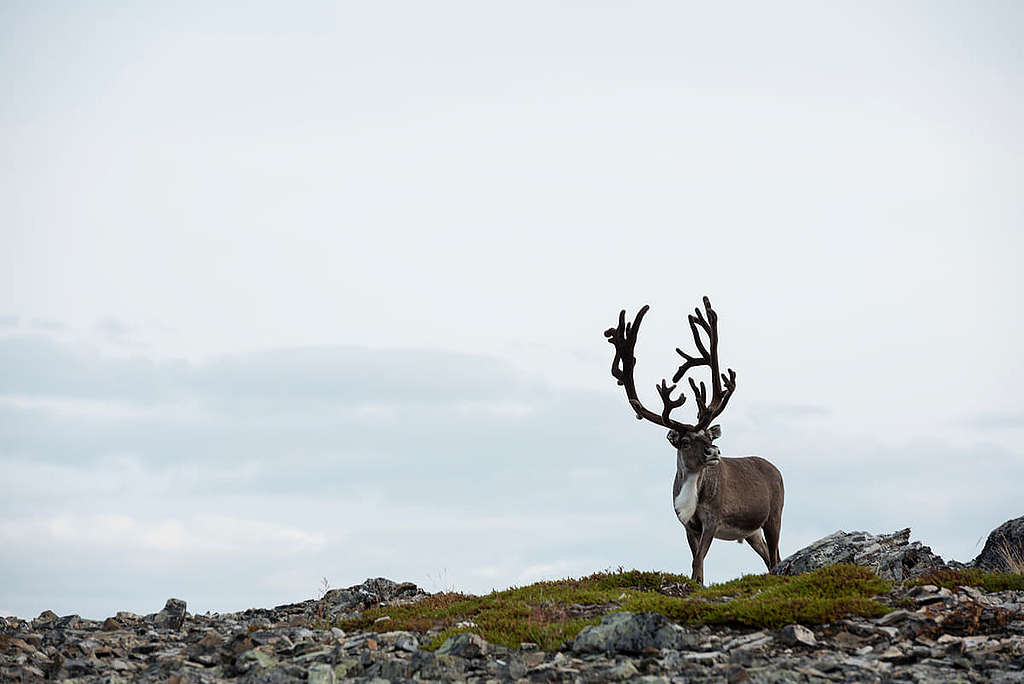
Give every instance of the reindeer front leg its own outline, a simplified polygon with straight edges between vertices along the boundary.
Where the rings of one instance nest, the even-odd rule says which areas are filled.
[[[692,527],[688,524],[684,526],[684,527],[689,547],[691,551],[691,557],[695,559],[697,557],[697,553],[700,536],[700,530],[691,528]]]
[[[696,550],[694,554],[692,568],[692,579],[698,583],[703,584],[703,562],[713,540],[714,536],[714,531],[717,525],[717,520],[710,524],[703,524]]]

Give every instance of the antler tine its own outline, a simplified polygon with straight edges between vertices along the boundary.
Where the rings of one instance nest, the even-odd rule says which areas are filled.
[[[674,382],[680,381],[692,367],[709,366],[711,378],[711,397],[709,402],[706,384],[702,382],[698,385],[692,378],[688,379],[697,403],[698,418],[697,429],[707,428],[713,419],[723,412],[736,386],[735,373],[732,369],[728,369],[728,376],[720,372],[718,349],[717,313],[712,309],[709,297],[703,296],[704,312],[697,308],[687,318],[699,355],[692,356],[677,348],[676,352],[686,360],[677,370],[673,377]],[[707,345],[701,334],[702,329],[707,336]]]
[[[672,399],[671,394],[676,388],[676,383],[668,387],[666,380],[662,379],[661,383],[656,386],[663,403],[663,407],[662,418],[666,423],[670,422],[669,415],[671,411],[685,403],[686,399],[685,393],[681,393],[677,399]]]
[[[697,406],[698,419],[697,424],[698,428],[703,426],[708,411],[707,402],[707,389],[705,384],[702,380],[698,385],[693,378],[688,378],[689,383],[694,393],[695,399]]]
[[[698,309],[696,310],[697,316],[689,315],[688,320],[692,335],[701,356],[691,356],[680,349],[676,347],[676,352],[686,360],[677,370],[672,379],[676,383],[680,381],[689,369],[704,365],[710,365],[710,354],[704,345],[699,332],[698,326],[710,332],[707,322],[703,318]]]
[[[721,374],[721,379],[725,385],[725,389],[720,395],[720,399],[717,403],[714,410],[714,414],[710,416],[709,421],[712,420],[723,412],[736,387],[736,373],[731,367],[728,371],[728,376]]]
[[[710,357],[711,376],[713,388],[713,400],[719,396],[722,392],[722,386],[720,380],[720,373],[718,357],[718,344],[717,315],[711,307],[709,297],[703,296],[703,303],[707,313],[708,326]]]
[[[638,333],[644,316],[649,309],[649,305],[644,305],[637,313],[632,324],[626,323],[625,310],[620,311],[618,325],[605,331],[604,335],[615,348],[615,354],[610,372],[620,385],[624,387],[628,400],[638,419],[645,419],[668,428],[685,431],[694,427],[674,421],[669,418],[670,412],[685,401],[685,397],[671,399],[671,393],[676,386],[668,387],[665,381],[657,387],[663,403],[663,410],[661,414],[657,414],[643,406],[637,395],[633,373],[636,362],[634,351]]]
[[[696,315],[689,315],[688,320],[695,343],[702,356],[706,359],[709,357],[709,353],[704,344],[698,329],[698,324],[709,336],[709,338],[713,338],[713,328],[711,328],[699,310],[695,309]]]

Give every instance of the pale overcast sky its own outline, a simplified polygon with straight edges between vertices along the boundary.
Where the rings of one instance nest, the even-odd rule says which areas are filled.
[[[828,3],[178,3],[129,8],[106,2],[4,2],[0,15],[0,515],[0,612],[32,617],[45,609],[100,618],[119,610],[154,612],[175,595],[197,612],[235,610],[309,599],[324,575],[336,587],[378,576],[473,592],[621,566],[689,572],[690,554],[670,501],[675,458],[661,428],[635,420],[608,371],[613,351],[601,335],[621,310],[652,304],[638,347],[638,385],[654,405],[653,384],[676,369],[675,346],[691,346],[684,316],[708,293],[720,316],[722,362],[738,372],[738,389],[721,421],[725,455],[761,454],[780,466],[788,487],[780,550],[784,556],[837,528],[888,532],[906,526],[944,557],[970,560],[991,528],[1023,513],[1024,431],[1020,256],[1024,6],[1016,2]],[[750,548],[717,541],[708,556],[706,578],[719,581],[764,568]]]

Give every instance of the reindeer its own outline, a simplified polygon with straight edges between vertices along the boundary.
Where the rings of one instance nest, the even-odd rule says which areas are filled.
[[[710,423],[723,412],[736,387],[736,373],[730,368],[727,375],[719,372],[717,315],[712,309],[708,297],[703,297],[705,315],[698,307],[688,321],[699,355],[691,356],[677,348],[676,352],[685,360],[673,376],[671,386],[664,378],[656,387],[664,406],[660,415],[644,407],[638,398],[634,380],[634,349],[640,325],[650,306],[642,306],[631,325],[625,321],[625,310],[620,312],[617,327],[606,330],[603,334],[616,349],[611,371],[618,384],[624,387],[627,398],[638,419],[645,419],[669,429],[667,439],[676,450],[676,473],[673,488],[674,509],[685,530],[692,557],[692,579],[703,584],[703,562],[713,539],[746,541],[763,560],[769,571],[780,561],[778,546],[784,497],[783,479],[777,468],[761,457],[723,458],[713,442],[721,436],[721,427]],[[681,390],[678,398],[671,397],[678,383],[690,369],[708,365],[711,376],[711,397],[709,402],[705,383],[688,378],[697,406],[697,423],[692,425],[671,420],[670,413],[686,401],[686,394]],[[702,338],[701,331],[708,336],[708,345]]]

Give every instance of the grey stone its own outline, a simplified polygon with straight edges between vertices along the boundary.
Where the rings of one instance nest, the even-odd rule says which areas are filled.
[[[627,612],[616,612],[603,617],[599,625],[585,627],[572,642],[572,650],[576,653],[610,653],[639,654],[647,648],[663,648],[679,650],[693,647],[697,641],[697,637],[687,632],[660,614],[649,612],[636,614]]]
[[[259,649],[251,649],[238,655],[235,660],[235,666],[238,671],[243,672],[247,672],[254,667],[261,669],[269,668],[277,664],[277,660],[272,656]]]
[[[720,651],[712,651],[708,652],[685,653],[682,655],[683,660],[690,662],[709,664],[708,663],[724,662],[727,658],[726,654]]]
[[[1020,572],[1021,568],[1013,569],[1007,554],[1019,561],[1024,561],[1024,516],[1005,522],[990,533],[981,553],[972,562],[972,566],[993,572]]]
[[[52,627],[56,629],[78,629],[82,623],[82,618],[78,615],[66,615],[58,618],[52,622]]]
[[[335,589],[328,591],[322,599],[329,607],[330,615],[336,616],[359,612],[378,605],[399,605],[420,600],[429,595],[412,582],[395,582],[386,578],[370,578],[360,584],[343,589]]]
[[[319,663],[311,666],[308,671],[307,680],[308,684],[335,684],[337,678],[331,665],[324,663]]]
[[[909,542],[910,527],[890,534],[875,535],[865,532],[845,532],[840,530],[817,541],[782,560],[771,572],[782,576],[801,574],[839,563],[851,563],[867,567],[883,578],[898,581],[912,578],[946,567],[945,561],[919,542]]]
[[[57,619],[58,617],[53,611],[49,610],[44,610],[35,620],[40,623],[49,623]]]
[[[394,642],[397,649],[411,653],[415,653],[419,647],[419,639],[412,633],[405,632],[398,635]]]
[[[186,601],[179,599],[171,598],[166,601],[165,606],[154,618],[154,624],[159,628],[176,630],[180,630],[183,626],[186,615]]]
[[[784,643],[792,645],[803,645],[813,647],[817,645],[817,642],[813,632],[809,629],[801,625],[795,624],[791,624],[785,626],[778,631],[778,639]]]
[[[415,673],[417,679],[436,680],[462,679],[466,663],[465,659],[428,651],[419,651],[411,657],[410,670]]]
[[[721,646],[722,650],[729,652],[750,650],[758,648],[772,641],[772,637],[763,631],[738,636],[726,642]]]
[[[616,680],[624,680],[631,679],[639,675],[639,671],[633,663],[628,658],[618,663],[608,670],[608,678]]]
[[[888,613],[875,621],[877,625],[886,626],[898,623],[907,619],[911,615],[910,611],[903,609],[898,609]]]
[[[488,644],[478,635],[470,633],[462,633],[448,638],[437,650],[437,655],[444,655],[459,656],[465,658],[477,658],[487,653],[488,649]]]

